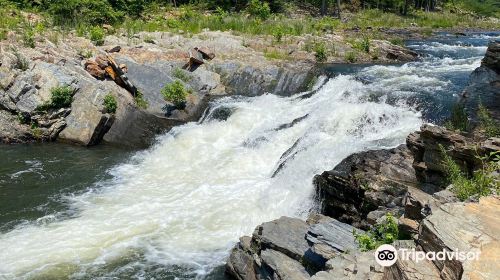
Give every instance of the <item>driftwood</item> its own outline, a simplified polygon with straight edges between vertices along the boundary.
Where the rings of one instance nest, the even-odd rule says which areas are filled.
[[[126,74],[127,70],[126,65],[121,65],[117,64],[113,57],[108,54],[104,55],[100,55],[95,58],[95,60],[89,60],[85,61],[84,66],[87,72],[93,76],[98,79],[102,79],[109,78],[115,82],[115,83],[124,88],[128,91],[135,97],[137,94],[137,89],[128,78]]]
[[[205,63],[205,60],[212,60],[215,56],[215,54],[208,49],[206,48],[201,48],[195,47],[194,49],[189,51],[189,60],[183,67],[183,69],[185,69],[192,72],[192,71],[196,70],[199,66]]]

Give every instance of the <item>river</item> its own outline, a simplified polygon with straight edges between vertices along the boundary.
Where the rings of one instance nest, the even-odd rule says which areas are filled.
[[[450,107],[466,84],[469,74],[479,65],[489,39],[500,38],[496,33],[457,37],[444,34],[432,40],[407,42],[408,46],[423,54],[421,61],[398,65],[326,66],[326,71],[336,75],[327,80],[320,77],[315,94],[299,93],[288,98],[267,94],[256,97],[226,97],[213,102],[203,121],[186,124],[158,137],[156,143],[147,150],[133,151],[107,146],[85,148],[56,144],[0,145],[0,279],[223,279],[223,266],[230,250],[241,235],[249,235],[258,224],[286,215],[304,218],[314,206],[312,176],[333,167],[348,155],[364,150],[390,148],[402,144],[409,133],[418,129],[424,121],[442,122],[448,114]]]

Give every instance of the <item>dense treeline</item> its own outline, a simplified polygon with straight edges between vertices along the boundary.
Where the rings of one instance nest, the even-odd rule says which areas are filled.
[[[92,24],[115,23],[126,17],[138,17],[146,12],[150,7],[193,5],[203,9],[212,10],[218,9],[235,12],[241,11],[251,6],[264,5],[260,11],[265,13],[267,8],[270,12],[278,13],[282,12],[292,5],[304,6],[316,10],[318,14],[339,16],[341,11],[347,10],[353,12],[368,9],[376,9],[397,14],[404,15],[420,10],[429,12],[440,11],[446,8],[451,9],[463,9],[470,10],[479,14],[489,16],[500,16],[500,1],[494,0],[305,0],[299,1],[269,0],[149,0],[0,0],[0,3],[7,1],[13,3],[21,8],[47,12],[52,15],[56,23],[61,23],[87,22]]]

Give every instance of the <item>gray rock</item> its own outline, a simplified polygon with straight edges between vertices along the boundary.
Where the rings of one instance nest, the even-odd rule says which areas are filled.
[[[310,276],[302,265],[297,261],[278,251],[267,249],[262,251],[260,256],[265,267],[269,268],[273,280],[303,280],[310,279]]]
[[[320,200],[322,207],[322,213],[333,217],[341,221],[366,230],[369,226],[365,219],[368,213],[393,202],[399,202],[409,187],[418,185],[412,164],[414,159],[406,146],[402,145],[394,149],[370,151],[354,154],[346,158],[332,170],[313,177],[317,196]],[[395,207],[394,211],[399,211],[399,207]]]
[[[305,238],[306,234],[308,231],[308,227],[307,223],[299,219],[287,217],[282,217],[278,219],[270,222],[264,223],[256,228],[252,236],[253,240],[257,247],[261,248],[263,250],[268,248],[281,252],[290,257],[296,260],[301,260],[305,254],[309,250],[309,246]]]
[[[342,223],[336,220],[332,219],[332,221],[315,224],[310,226],[306,236],[307,240],[315,245],[323,244],[327,245],[333,249],[337,252],[343,253],[348,252],[352,252],[358,250],[358,245],[353,235],[353,230],[355,230],[362,233],[363,231],[356,229],[348,224]]]

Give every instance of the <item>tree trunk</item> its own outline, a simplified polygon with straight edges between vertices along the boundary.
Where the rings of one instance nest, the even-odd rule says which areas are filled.
[[[324,16],[326,15],[327,9],[327,0],[322,0],[321,9],[321,15]]]

